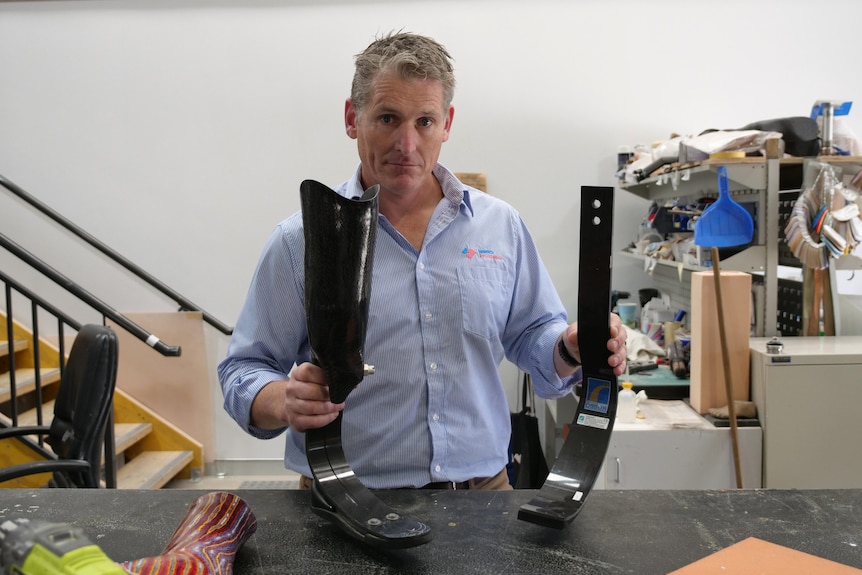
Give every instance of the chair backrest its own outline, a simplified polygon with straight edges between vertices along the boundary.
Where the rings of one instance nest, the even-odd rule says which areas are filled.
[[[100,471],[106,426],[110,415],[116,382],[118,358],[118,340],[115,332],[109,327],[89,323],[80,329],[72,346],[55,399],[54,414],[47,442],[60,459],[77,459],[91,462],[88,472],[55,472],[51,484],[60,487],[84,487],[95,488],[100,486]]]

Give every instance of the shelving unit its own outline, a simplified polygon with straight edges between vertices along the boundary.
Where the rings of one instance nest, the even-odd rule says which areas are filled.
[[[755,300],[755,336],[777,336],[779,280],[779,242],[784,233],[779,219],[780,191],[801,189],[803,179],[803,158],[779,159],[777,146],[770,146],[764,158],[724,159],[720,161],[707,161],[691,166],[681,165],[668,172],[648,178],[638,183],[619,185],[622,190],[651,201],[678,198],[716,197],[718,193],[717,171],[719,166],[727,166],[730,192],[737,203],[754,203],[755,236],[751,245],[735,255],[721,259],[722,269],[747,272],[762,277],[762,286]],[[671,261],[655,260],[655,266],[669,266],[678,277],[678,289],[670,292],[671,299],[688,301],[691,272],[710,269]],[[859,169],[862,158],[830,156],[818,158],[831,164],[849,164]],[[848,259],[844,267],[858,267],[858,258]],[[623,252],[624,256],[646,260],[644,256]],[[669,275],[667,270],[656,267],[663,277]],[[689,305],[677,305],[686,309]]]

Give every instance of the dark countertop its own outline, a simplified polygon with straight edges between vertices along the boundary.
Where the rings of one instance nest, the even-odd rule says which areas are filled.
[[[376,492],[381,499],[395,509],[429,524],[435,534],[431,542],[413,549],[388,551],[371,548],[350,538],[311,511],[308,491],[236,490],[256,514],[259,528],[241,549],[235,564],[235,573],[283,575],[295,573],[335,574],[358,573],[389,574],[611,574],[664,575],[751,536],[850,566],[862,569],[862,490],[761,490],[715,491],[594,491],[573,523],[560,532],[516,519],[519,506],[532,498],[534,491],[495,492],[479,491],[444,492],[413,490]],[[70,523],[80,528],[116,562],[159,555],[191,502],[206,492],[190,490],[127,491],[115,490],[4,489],[0,491],[0,519],[20,517]]]

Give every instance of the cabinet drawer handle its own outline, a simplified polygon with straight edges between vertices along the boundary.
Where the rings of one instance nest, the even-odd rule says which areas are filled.
[[[621,461],[619,457],[614,457],[614,459],[616,470],[616,478],[615,480],[617,484],[621,483]]]

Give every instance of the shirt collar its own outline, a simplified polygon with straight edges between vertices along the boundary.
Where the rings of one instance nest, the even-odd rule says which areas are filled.
[[[440,183],[444,197],[453,205],[463,206],[465,211],[469,215],[473,217],[474,213],[470,197],[471,189],[460,181],[455,175],[441,164],[439,162],[432,171],[434,175]],[[355,199],[359,198],[365,193],[361,183],[361,164],[360,164],[347,184],[345,196]]]

